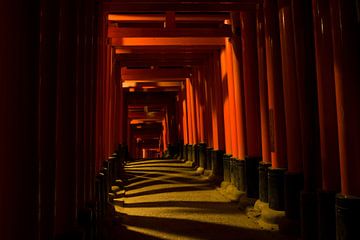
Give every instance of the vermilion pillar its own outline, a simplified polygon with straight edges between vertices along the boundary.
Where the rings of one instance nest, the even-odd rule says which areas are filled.
[[[258,69],[259,84],[260,106],[261,130],[262,162],[259,163],[259,199],[263,202],[268,202],[268,169],[271,165],[271,151],[270,146],[269,123],[269,113],[268,96],[268,92],[266,70],[266,54],[265,45],[264,22],[263,6],[261,3],[257,8],[257,35]]]
[[[218,89],[218,82],[220,79],[219,71],[216,69],[215,60],[215,56],[212,56],[212,60],[211,62],[210,69],[213,69],[214,72],[212,81],[209,87],[210,87],[211,103],[212,103],[211,112],[212,133],[212,138],[213,146],[214,150],[219,150],[219,124],[219,115],[223,113],[223,111],[222,110],[219,114],[219,110],[218,106],[221,105],[217,102],[219,102],[219,97],[222,101],[222,91],[217,91]],[[217,95],[215,94],[219,94],[220,93],[221,98]]]
[[[186,87],[186,83],[182,83],[181,89],[183,98],[182,101],[182,106],[183,110],[182,111],[183,129],[183,133],[184,145],[189,144],[189,137],[188,133],[189,129],[188,124],[188,111],[186,105],[187,107],[187,102]]]
[[[204,97],[205,125],[205,139],[209,147],[213,148],[214,146],[213,137],[213,132],[214,130],[212,124],[212,111],[214,110],[215,106],[213,97],[212,92],[212,88],[214,87],[215,81],[214,77],[215,79],[214,73],[215,71],[213,67],[213,59],[210,54],[204,70],[205,74],[204,85]]]
[[[214,134],[214,149],[219,150],[225,151],[225,137],[224,114],[224,101],[222,81],[222,73],[220,61],[220,53],[216,50],[213,57],[214,61],[214,65],[213,66],[215,71],[214,76],[215,76],[214,81],[213,96],[219,96],[215,98],[214,97],[216,107],[212,114],[213,114],[214,121],[214,123],[216,118],[217,130],[217,135]],[[215,141],[217,141],[218,146],[215,148]]]
[[[192,111],[191,102],[192,104],[191,98],[191,94],[190,79],[187,79],[186,82],[186,98],[187,108],[188,126],[189,126],[188,129],[189,137],[188,135],[189,140],[189,144],[194,144],[194,138],[193,131],[194,125],[192,119]]]
[[[336,201],[337,239],[355,239],[360,238],[358,227],[360,223],[357,217],[360,213],[360,183],[359,179],[360,167],[360,152],[358,146],[360,146],[360,86],[359,82],[360,74],[360,27],[359,14],[360,10],[359,1],[353,0],[345,1],[331,0],[330,3],[332,26],[335,86],[336,98],[340,161],[341,191],[341,195],[338,195]]]
[[[226,56],[224,48],[221,52],[220,56],[221,64],[221,77],[223,100],[223,111],[225,135],[225,152],[229,154],[231,154],[232,150],[231,137],[231,124],[229,124],[230,114],[230,108],[229,103],[230,99],[228,91],[228,77],[226,69]]]
[[[272,167],[275,168],[283,168],[287,166],[286,159],[286,135],[284,109],[282,79],[282,72],[280,48],[279,27],[279,23],[277,11],[277,5],[276,1],[264,0],[264,20],[266,56],[267,72],[269,107],[270,140],[271,157]]]
[[[204,83],[206,74],[205,73],[203,65],[199,72],[200,74],[198,84],[198,95],[199,115],[199,124],[198,126],[200,130],[200,140],[199,138],[200,143],[205,143],[205,134],[204,132],[206,128],[206,119],[205,110],[204,97],[205,85]]]
[[[312,29],[311,5],[309,1],[301,1],[293,0],[291,1],[279,1],[279,15],[281,38],[281,42],[283,65],[283,76],[285,107],[286,116],[287,138],[288,170],[285,180],[285,200],[286,214],[288,218],[298,222],[300,218],[299,203],[300,191],[301,193],[302,236],[307,238],[315,234],[308,234],[316,224],[316,192],[320,173],[319,168],[318,114],[317,105],[315,72],[314,68],[313,39],[312,31],[306,29]],[[295,75],[291,72],[295,69]],[[296,111],[299,115],[294,115]],[[294,96],[296,90],[296,99]],[[296,130],[293,129],[297,126]]]
[[[10,2],[3,2],[0,8],[0,32],[1,36],[0,43],[0,96],[0,112],[1,116],[0,125],[0,165],[0,199],[0,225],[1,239],[5,240],[16,239],[37,239],[38,215],[38,194],[37,189],[38,169],[37,138],[38,113],[37,98],[39,79],[38,71],[39,45],[39,2],[35,1],[31,3],[26,1],[12,1]],[[17,31],[25,20],[28,26],[22,31]],[[27,204],[22,204],[21,199],[27,195]],[[17,227],[21,225],[21,230]]]
[[[76,217],[76,158],[75,154],[76,148],[76,84],[76,38],[76,26],[74,24],[76,13],[76,8],[69,2],[61,2],[60,7],[62,14],[59,20],[59,34],[63,37],[58,41],[57,72],[57,102],[56,109],[57,113],[56,126],[56,156],[55,203],[55,234],[60,235],[71,231]]]
[[[295,53],[294,32],[291,8],[291,0],[279,0],[279,19],[281,47],[282,65],[283,85],[285,108],[286,128],[288,171],[290,172],[297,173],[302,171],[302,146],[301,139],[302,135],[300,126],[299,96],[298,97],[297,84],[298,80],[296,73],[296,58]]]
[[[236,111],[235,94],[234,90],[233,59],[233,52],[232,45],[229,38],[228,40],[227,38],[225,45],[226,69],[227,79],[228,85],[227,83],[228,89],[229,107],[228,120],[231,126],[231,151],[230,153],[234,156],[232,157],[238,158],[238,150],[237,133],[238,135],[236,116]]]
[[[190,110],[191,115],[192,127],[192,134],[193,144],[196,144],[198,141],[197,134],[197,130],[196,130],[198,126],[197,127],[196,117],[195,106],[194,87],[192,82],[190,79],[189,84],[189,88],[190,102],[190,106],[191,112]]]
[[[196,124],[197,128],[196,129],[196,138],[198,142],[196,143],[200,143],[204,141],[204,132],[203,127],[204,129],[203,120],[203,113],[201,103],[201,99],[202,89],[201,82],[202,74],[200,69],[196,67],[194,74],[192,84],[193,82],[193,86],[194,92],[193,90],[194,98],[194,105]]]
[[[256,23],[257,29],[257,42],[258,64],[258,68],[259,90],[260,107],[261,125],[261,131],[262,161],[266,163],[271,163],[271,158],[269,128],[269,113],[268,96],[268,92],[266,70],[267,70],[266,65],[266,54],[265,43],[264,22],[264,18],[263,7],[261,4],[257,10],[257,19]]]
[[[241,12],[240,15],[241,27],[242,35],[243,63],[244,88],[245,106],[246,124],[247,152],[247,156],[252,157],[257,157],[261,156],[261,140],[260,115],[259,92],[257,61],[256,31],[256,16],[254,12]]]
[[[359,29],[358,12],[359,8],[357,0],[344,1],[332,0],[330,3],[333,32],[334,68],[335,78],[336,96],[339,142],[340,162],[341,178],[341,192],[345,195],[349,195],[360,196],[360,181],[356,181],[360,170],[360,162],[354,159],[360,159],[360,153],[355,146],[360,146],[360,130],[359,121],[360,117],[359,104],[359,85],[358,81],[360,69],[358,64],[360,59],[359,50]]]
[[[256,18],[256,12],[240,12],[241,32],[242,53],[243,67],[244,91],[245,107],[246,131],[246,160],[245,158],[246,173],[247,195],[250,197],[258,198],[259,191],[258,176],[258,165],[261,155],[261,132],[259,87],[258,72],[257,51]]]
[[[231,42],[232,44],[233,75],[234,81],[234,88],[235,108],[235,112],[237,132],[237,141],[238,159],[244,160],[246,155],[246,133],[245,118],[244,95],[244,89],[242,65],[242,50],[240,34],[240,22],[239,13],[232,12],[231,14],[232,28],[233,34]]]
[[[333,60],[330,9],[330,5],[329,1],[321,0],[312,0],[314,29],[317,78],[317,86],[319,113],[320,137],[322,180],[322,188],[318,195],[319,221],[319,239],[335,239],[335,194],[340,191],[339,149],[338,144],[336,105],[335,89],[334,70]]]
[[[279,26],[278,15],[278,10],[276,1],[268,0],[264,0],[264,16],[266,59],[267,71],[269,110],[270,141],[271,157],[272,166],[269,170],[268,184],[269,204],[270,208],[277,210],[283,210],[284,206],[283,178],[286,166],[286,136],[283,95],[281,58],[280,51]]]

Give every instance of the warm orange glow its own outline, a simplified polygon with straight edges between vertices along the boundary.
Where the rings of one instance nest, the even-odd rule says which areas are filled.
[[[236,123],[236,108],[235,99],[234,86],[233,67],[232,52],[232,48],[231,44],[228,39],[225,47],[226,63],[227,79],[228,83],[229,105],[229,116],[228,121],[230,121],[231,129],[231,146],[232,152],[231,152],[233,156],[234,157],[238,158],[238,148],[237,137],[238,131]]]
[[[146,37],[140,38],[135,38],[137,37],[131,38],[126,37],[122,38],[112,38],[111,42],[113,46],[192,46],[196,45],[217,46],[221,46],[225,45],[225,38],[221,37],[215,37],[211,38],[207,37],[186,37],[166,38],[162,37],[158,38],[150,38]]]
[[[108,16],[108,20],[111,21],[134,21],[148,22],[153,21],[158,22],[165,21],[165,15],[155,14],[109,14]]]
[[[242,94],[243,89],[240,87],[242,87],[241,80],[242,82],[242,77],[240,71],[240,64],[236,54],[235,55],[235,50],[233,47],[231,48],[232,52],[233,67],[234,87],[235,110],[236,119],[237,133],[237,142],[238,158],[241,159],[245,159],[246,152],[245,145],[246,147],[245,141],[246,143],[245,134],[245,128],[243,116],[244,116],[243,102],[244,100]]]
[[[132,53],[131,49],[117,48],[115,50],[116,55],[117,54],[128,54]]]
[[[221,71],[223,90],[223,115],[224,119],[225,139],[225,149],[226,153],[230,154],[232,151],[231,146],[232,148],[231,141],[231,124],[229,124],[229,97],[227,85],[228,80],[226,79],[228,78],[226,68],[226,56],[225,51],[226,50],[222,49],[220,57],[221,61]]]

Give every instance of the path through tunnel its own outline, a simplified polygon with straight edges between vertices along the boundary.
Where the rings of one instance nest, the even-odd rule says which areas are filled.
[[[0,4],[0,239],[8,240],[117,239],[301,239],[337,240],[359,239],[360,191],[360,105],[359,63],[360,59],[359,0],[241,0],[227,1],[205,0],[192,1],[162,0],[12,0]]]

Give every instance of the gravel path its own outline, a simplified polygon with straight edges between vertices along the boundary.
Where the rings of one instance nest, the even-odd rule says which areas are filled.
[[[185,163],[175,160],[144,160],[130,163],[125,167],[125,193],[122,197],[115,199],[115,210],[120,222],[115,228],[116,235],[115,239],[175,239],[238,239],[242,240],[273,239],[288,239],[277,232],[261,230],[257,223],[237,208],[236,204],[229,201],[207,181],[206,177],[197,175],[193,168]]]

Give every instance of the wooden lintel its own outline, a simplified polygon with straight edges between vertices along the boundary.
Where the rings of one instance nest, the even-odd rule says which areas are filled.
[[[174,26],[171,28],[128,28],[108,27],[108,38],[122,38],[129,37],[133,38],[146,37],[158,37],[165,38],[188,37],[229,37],[233,34],[229,25],[223,28],[175,28]]]
[[[112,38],[111,41],[112,46],[119,46],[117,47],[125,46],[123,47],[132,46],[195,46],[199,46],[204,45],[211,46],[209,45],[221,46],[225,46],[225,37],[178,37],[170,38],[166,37],[162,38],[153,38],[149,37],[137,38],[122,37],[124,38]]]
[[[191,73],[191,69],[185,69],[187,68],[181,69],[133,69],[121,68],[121,76],[132,76],[137,77],[135,76],[155,77],[159,77],[163,78],[165,77],[184,78],[188,77]]]
[[[109,21],[120,22],[163,22],[166,20],[166,16],[163,14],[140,14],[142,13],[137,14],[131,13],[133,14],[110,14],[108,15],[108,19]],[[211,14],[185,14],[177,13],[175,16],[175,22],[222,22],[226,19],[229,19],[229,15],[228,13],[216,14],[215,15]]]
[[[152,2],[151,1],[147,2],[142,1],[140,2],[133,1],[109,2],[104,2],[102,8],[105,13],[137,12],[163,12],[167,11],[188,12],[218,12],[241,11],[255,11],[258,1],[252,0],[244,0],[242,1],[228,1],[224,2],[214,1],[198,2],[200,1],[192,2],[183,2],[181,3],[172,1]]]

